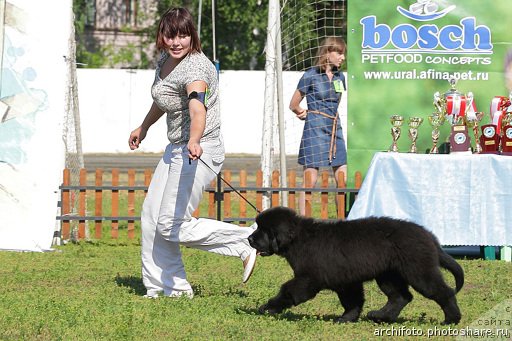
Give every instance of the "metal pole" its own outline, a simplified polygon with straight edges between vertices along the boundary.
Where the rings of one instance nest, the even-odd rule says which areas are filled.
[[[262,136],[262,145],[261,164],[263,175],[263,187],[271,187],[272,158],[273,154],[273,134],[274,122],[275,94],[276,90],[275,81],[276,72],[275,71],[275,54],[276,29],[275,18],[278,12],[278,0],[269,0],[267,32],[266,51],[265,78],[264,107],[263,129]],[[270,208],[270,197],[267,192],[263,197],[263,209]]]
[[[198,11],[198,22],[197,29],[199,38],[200,38],[201,32],[201,26],[202,8],[202,0],[199,0]]]
[[[221,177],[220,172],[217,176],[217,188],[216,192],[214,196],[216,198],[217,204],[217,219],[218,221],[222,221],[221,206],[222,205],[221,201],[223,200],[223,196],[222,187]]]
[[[212,40],[213,58],[214,62],[217,60],[216,55],[216,40],[215,21],[215,0],[212,0]]]
[[[280,21],[279,0],[272,0],[277,2],[277,9],[278,9],[276,17],[276,46],[275,50],[276,56],[275,55],[276,61],[277,99],[278,118],[279,140],[280,162],[280,177],[281,187],[287,187],[287,172],[285,143],[284,128],[285,130],[284,121],[283,92],[282,61],[281,31]],[[288,192],[284,191],[280,191],[281,200],[281,204],[286,207],[288,204]]]

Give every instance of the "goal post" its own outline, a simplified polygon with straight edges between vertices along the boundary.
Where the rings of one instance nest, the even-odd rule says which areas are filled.
[[[265,82],[265,106],[262,151],[262,167],[264,175],[264,186],[270,183],[271,172],[279,169],[281,176],[281,186],[285,187],[287,183],[286,176],[289,170],[297,170],[302,174],[302,167],[297,164],[297,157],[304,127],[304,121],[299,120],[288,108],[290,100],[302,74],[316,63],[318,49],[324,38],[332,36],[342,37],[346,41],[347,30],[346,21],[346,0],[327,1],[323,0],[269,0],[269,8],[266,53]],[[339,111],[341,116],[344,135],[346,142],[346,92],[341,101]],[[285,195],[280,199],[283,205],[287,204]],[[307,108],[305,99],[301,106]]]

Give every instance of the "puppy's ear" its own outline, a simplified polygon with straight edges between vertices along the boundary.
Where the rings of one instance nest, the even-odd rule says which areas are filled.
[[[286,249],[291,242],[295,239],[296,235],[296,226],[295,219],[291,218],[284,220],[277,225],[276,232],[274,240],[276,243],[278,248],[282,250]]]

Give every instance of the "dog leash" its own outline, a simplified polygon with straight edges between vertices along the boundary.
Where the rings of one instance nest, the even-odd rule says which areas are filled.
[[[247,203],[258,213],[258,214],[262,212],[256,208],[251,202],[250,203],[246,197],[245,197],[236,189],[229,183],[218,173],[213,170],[205,161],[200,158],[197,158],[208,168],[217,176],[229,187],[237,194]]]

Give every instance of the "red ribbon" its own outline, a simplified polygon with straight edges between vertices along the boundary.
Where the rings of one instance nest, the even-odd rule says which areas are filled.
[[[466,99],[464,95],[449,95],[446,97],[447,105],[446,104],[447,115],[453,120],[451,121],[456,121],[456,118],[465,116],[466,108]]]
[[[501,131],[501,123],[502,119],[511,103],[510,99],[508,97],[500,96],[496,96],[491,100],[490,112],[490,116],[493,124],[497,126],[498,133],[502,132]]]

